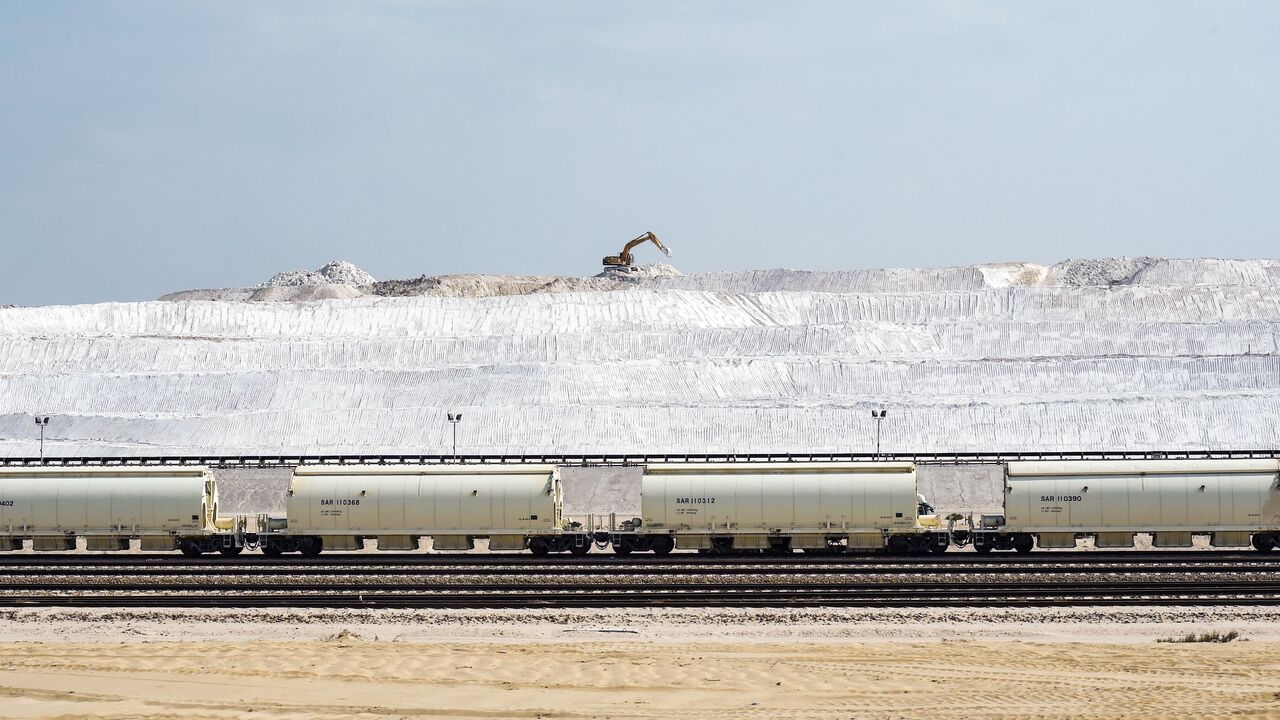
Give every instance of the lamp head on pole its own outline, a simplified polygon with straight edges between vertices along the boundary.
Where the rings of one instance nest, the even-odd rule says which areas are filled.
[[[43,417],[37,416],[35,418],[35,424],[40,425],[48,425],[50,418],[47,416]]]

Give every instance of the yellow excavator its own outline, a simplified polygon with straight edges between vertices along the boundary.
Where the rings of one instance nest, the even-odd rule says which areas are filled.
[[[651,242],[659,248],[666,256],[670,257],[672,253],[659,239],[654,233],[650,231],[626,243],[619,255],[604,257],[602,263],[607,268],[613,268],[632,269],[634,259],[631,251],[638,246],[646,242]]]

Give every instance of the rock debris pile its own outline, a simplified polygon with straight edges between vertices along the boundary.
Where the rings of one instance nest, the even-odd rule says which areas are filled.
[[[361,286],[375,283],[373,276],[348,261],[333,261],[315,271],[295,270],[276,274],[260,287],[287,287],[325,285],[331,284]]]

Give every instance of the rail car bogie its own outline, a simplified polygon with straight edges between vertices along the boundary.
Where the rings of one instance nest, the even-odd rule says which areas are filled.
[[[1036,539],[1032,534],[984,531],[976,531],[961,537],[970,542],[976,552],[984,554],[994,550],[1009,551],[1015,551],[1019,553],[1029,553],[1036,547]]]
[[[279,533],[258,536],[257,544],[264,555],[271,557],[279,556],[285,553],[297,552],[305,556],[312,556],[319,555],[325,548],[324,538],[320,536],[298,535]],[[336,549],[331,544],[329,549]]]
[[[230,556],[240,554],[245,548],[244,535],[229,533],[221,533],[213,535],[193,536],[176,538],[172,546],[162,549],[171,550],[177,550],[188,556],[197,556],[207,553],[217,553]]]
[[[889,552],[899,554],[922,554],[927,552],[937,554],[945,553],[951,545],[949,534],[945,532],[927,531],[909,535],[894,535],[887,537],[886,548]]]

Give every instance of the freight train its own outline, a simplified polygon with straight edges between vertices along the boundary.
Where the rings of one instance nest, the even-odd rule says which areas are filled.
[[[973,517],[959,528],[952,513],[946,523],[918,491],[915,465],[903,462],[654,464],[643,469],[640,516],[601,526],[592,518],[567,518],[558,468],[548,465],[301,466],[293,471],[283,515],[220,515],[216,480],[207,468],[132,467],[0,468],[0,550],[70,551],[128,550],[136,540],[140,550],[234,555],[251,548],[270,556],[360,550],[374,540],[379,551],[413,551],[428,538],[434,551],[465,551],[485,539],[489,550],[581,554],[611,546],[619,556],[641,551],[662,555],[681,549],[705,552],[939,552],[970,545],[978,552],[1074,547],[1086,537],[1102,548],[1133,547],[1136,533],[1151,533],[1155,547],[1188,547],[1195,536],[1207,536],[1212,546],[1270,550],[1280,544],[1280,460],[1129,461],[1011,462],[1004,466],[1004,514]]]

